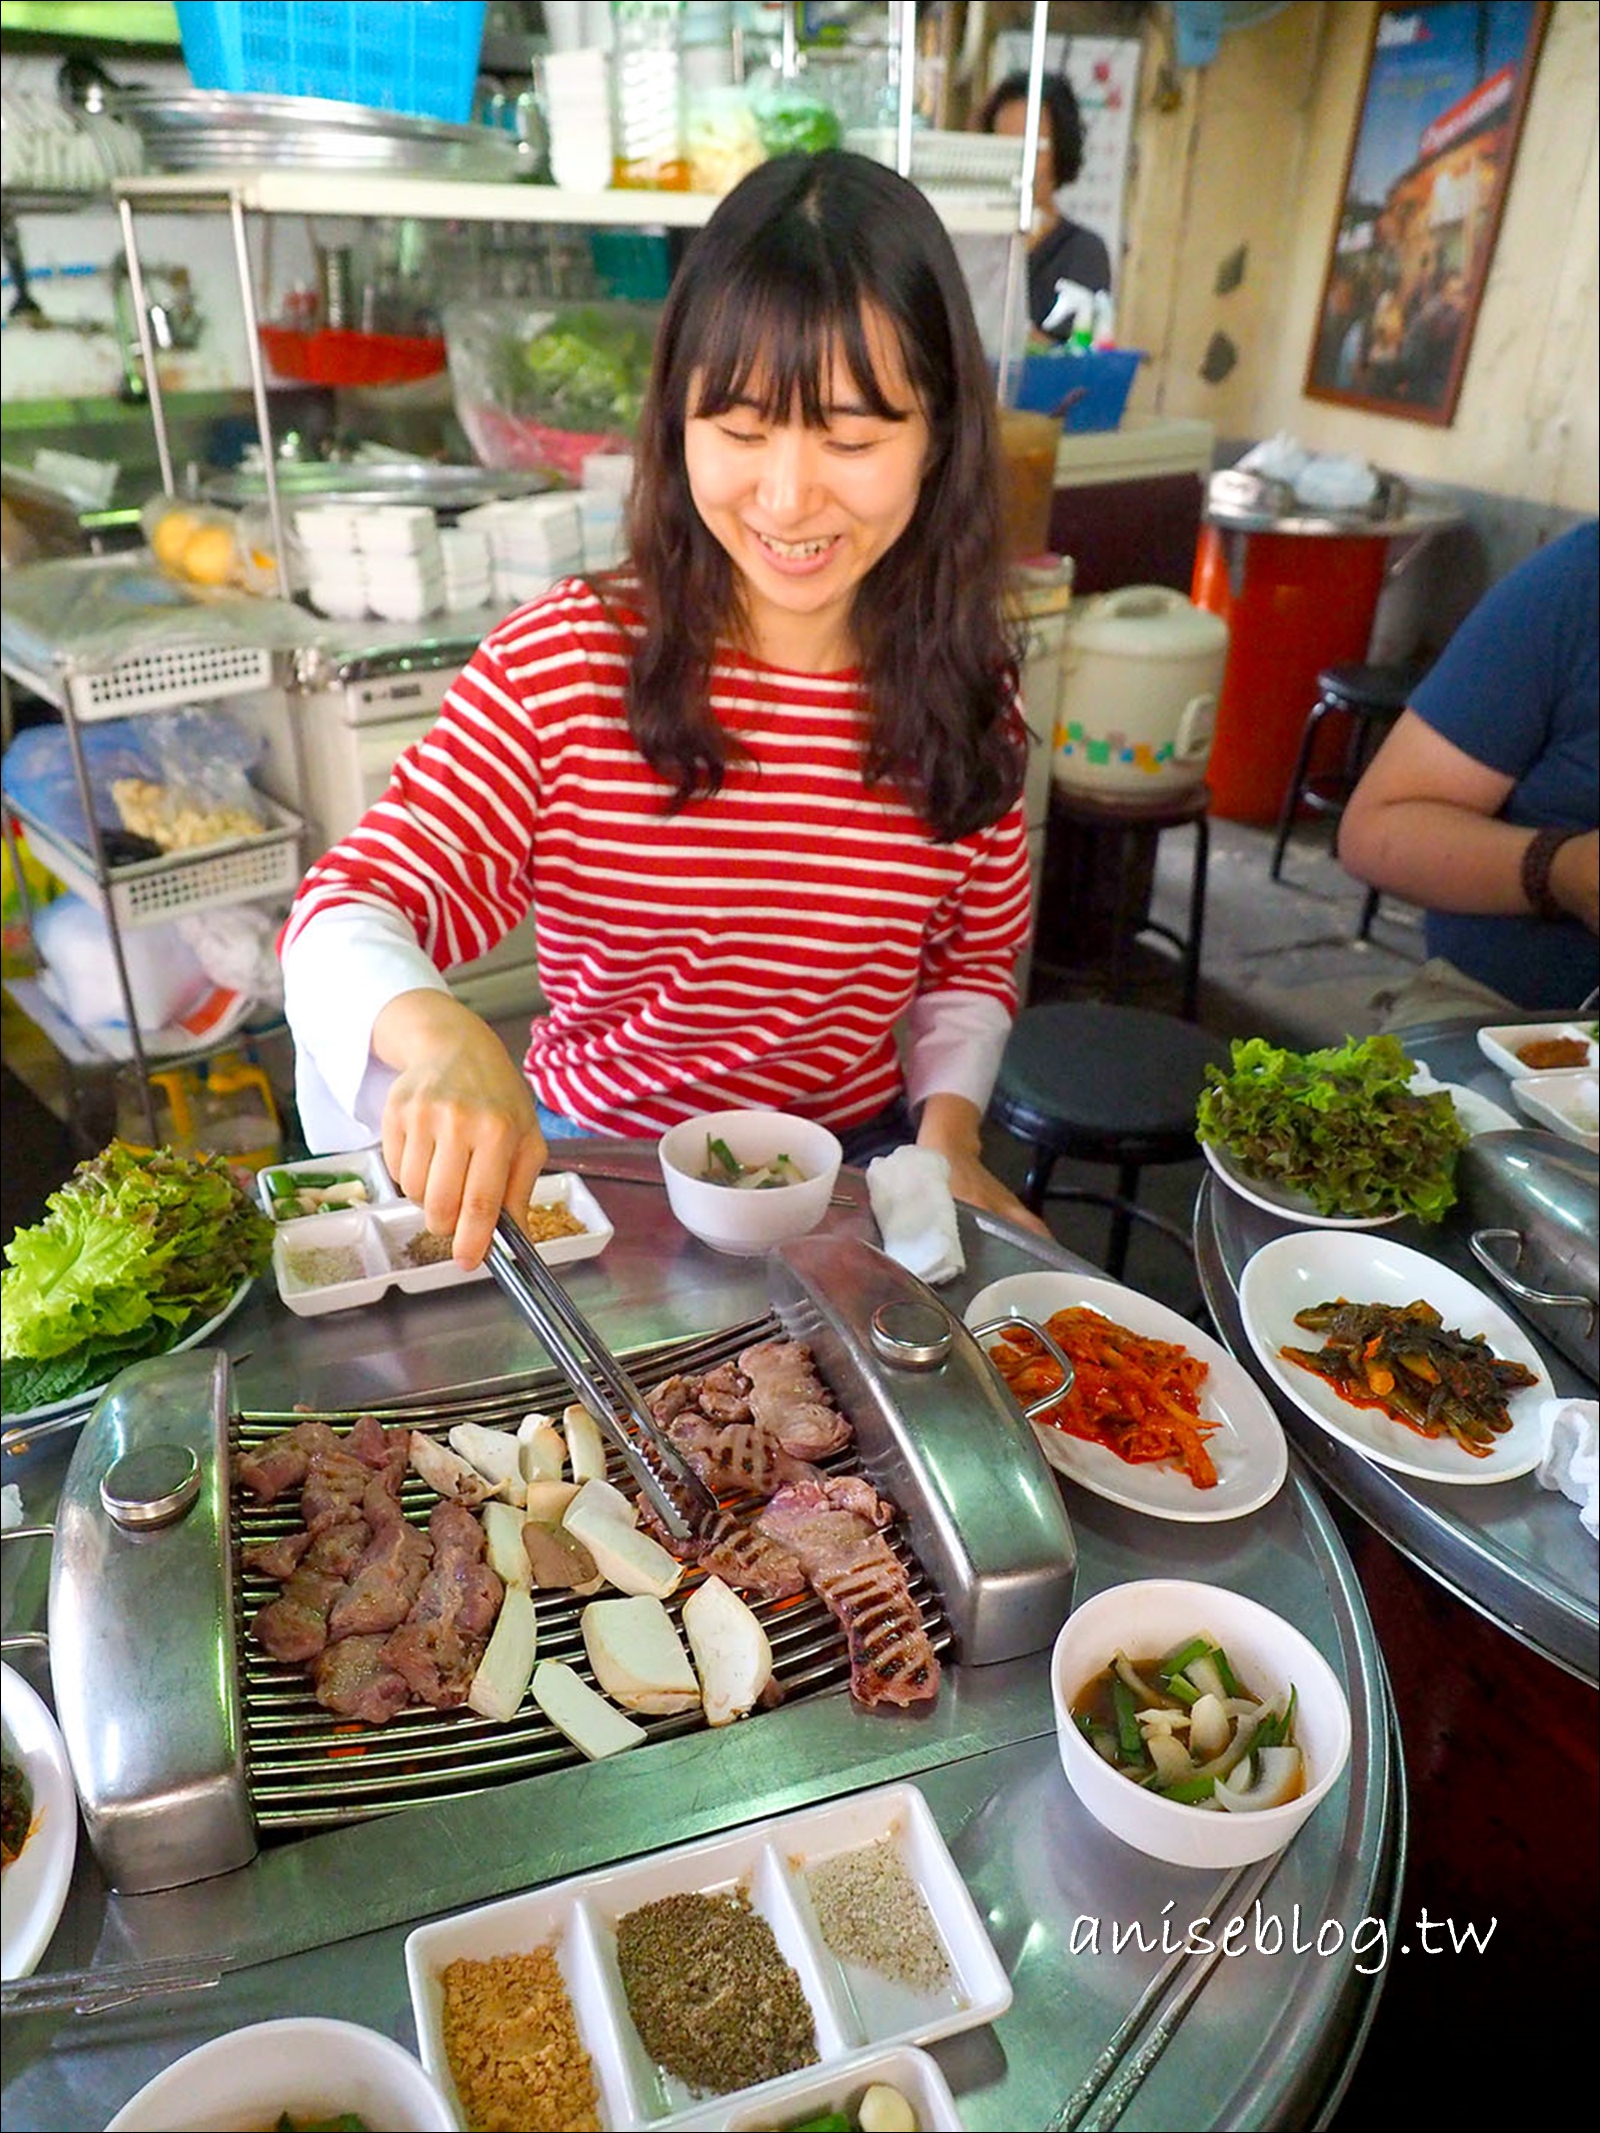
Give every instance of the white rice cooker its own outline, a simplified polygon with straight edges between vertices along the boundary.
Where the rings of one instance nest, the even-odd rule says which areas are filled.
[[[1058,787],[1116,798],[1163,798],[1203,782],[1215,732],[1217,700],[1229,641],[1227,624],[1168,586],[1142,585],[1121,588],[1088,601],[1069,620],[1053,748],[1052,778]]]

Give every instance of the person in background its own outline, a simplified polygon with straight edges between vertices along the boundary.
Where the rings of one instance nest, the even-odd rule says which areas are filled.
[[[979,1127],[1016,1004],[1015,961],[1029,934],[1030,882],[1021,799],[1027,744],[1018,697],[1018,642],[1005,614],[993,388],[958,266],[939,218],[917,187],[861,156],[832,152],[771,159],[729,193],[691,246],[666,298],[636,448],[626,567],[560,583],[492,630],[362,823],[310,869],[285,927],[282,955],[303,1128],[314,1150],[380,1137],[390,1174],[467,1267],[481,1261],[500,1207],[520,1215],[551,1140],[583,1132],[652,1137],[683,1118],[728,1106],[795,1110],[835,1129],[854,1163],[912,1139],[947,1156],[956,1195],[1043,1231],[980,1159]],[[532,906],[545,999],[520,1069],[493,1030],[451,995],[440,972],[490,949]]]
[[[1067,280],[1095,294],[1112,288],[1111,264],[1105,243],[1094,231],[1062,215],[1054,197],[1058,190],[1075,182],[1082,168],[1083,128],[1076,96],[1068,80],[1056,74],[1043,77],[1038,150],[1035,165],[1035,204],[1032,230],[1029,235],[1029,312],[1033,327],[1044,345],[1070,337],[1072,318],[1046,334],[1043,324],[1057,306],[1057,283]],[[1028,74],[1019,71],[1005,77],[993,90],[980,115],[979,128],[982,132],[1021,137],[1025,128]]]
[[[1356,878],[1427,907],[1427,950],[1521,1009],[1570,1013],[1596,988],[1600,888],[1600,523],[1590,521],[1540,549],[1489,591],[1459,628],[1361,778],[1339,824],[1338,857]]]

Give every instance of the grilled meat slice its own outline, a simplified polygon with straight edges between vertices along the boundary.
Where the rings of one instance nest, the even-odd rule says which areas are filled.
[[[320,1654],[327,1641],[327,1614],[346,1589],[347,1581],[370,1537],[366,1521],[358,1517],[327,1527],[313,1537],[285,1584],[280,1596],[257,1611],[252,1627],[255,1638],[274,1658],[300,1665]]]
[[[343,1449],[339,1436],[329,1425],[319,1422],[304,1422],[278,1434],[253,1451],[239,1452],[234,1461],[235,1478],[263,1503],[270,1503],[289,1490],[303,1484],[313,1451],[331,1452]]]
[[[385,1427],[373,1415],[363,1415],[350,1430],[341,1447],[346,1453],[384,1476],[392,1492],[397,1496],[408,1467],[411,1429],[404,1426]]]
[[[862,1515],[859,1481],[841,1496],[838,1482],[830,1478],[819,1484],[801,1483],[781,1491],[757,1516],[757,1527],[796,1554],[811,1584],[845,1630],[850,1648],[852,1697],[869,1708],[883,1701],[906,1707],[935,1697],[941,1671],[898,1559],[870,1518]]]
[[[373,1475],[373,1469],[341,1450],[317,1450],[311,1456],[301,1493],[301,1514],[304,1524],[314,1536],[328,1527],[340,1524],[360,1515],[362,1502]]]
[[[788,1454],[764,1426],[753,1421],[717,1422],[696,1406],[683,1409],[666,1427],[666,1433],[712,1490],[733,1491],[769,1497],[785,1484],[819,1477],[819,1469]]]
[[[313,1661],[311,1672],[317,1702],[338,1716],[357,1719],[381,1726],[403,1709],[412,1697],[408,1681],[382,1657],[387,1639],[378,1634],[352,1635],[326,1647]]]
[[[768,1340],[743,1350],[737,1359],[740,1370],[751,1380],[749,1399],[752,1416],[768,1430],[786,1452],[799,1459],[814,1460],[841,1448],[852,1438],[850,1424],[833,1404],[831,1396],[816,1371],[811,1351],[799,1342]]]
[[[346,1591],[338,1597],[328,1611],[327,1634],[330,1643],[354,1634],[388,1634],[404,1621],[430,1567],[434,1553],[431,1537],[406,1521],[397,1497],[391,1492],[386,1472],[375,1473],[363,1498],[363,1511],[372,1535],[352,1571]]]
[[[249,1545],[243,1551],[243,1564],[247,1571],[281,1583],[288,1580],[312,1542],[313,1536],[303,1527],[266,1542]]]
[[[487,1644],[503,1595],[503,1583],[484,1561],[485,1537],[480,1521],[460,1505],[443,1500],[434,1507],[428,1523],[434,1558],[404,1622],[386,1640],[383,1659],[403,1675],[415,1696],[436,1708],[448,1708],[463,1702]]]

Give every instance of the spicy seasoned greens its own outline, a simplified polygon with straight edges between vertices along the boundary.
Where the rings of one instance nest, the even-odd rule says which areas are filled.
[[[1355,1219],[1409,1212],[1426,1223],[1440,1220],[1456,1198],[1453,1177],[1457,1152],[1468,1138],[1447,1091],[1418,1094],[1409,1085],[1415,1066],[1396,1037],[1379,1035],[1305,1053],[1279,1049],[1263,1039],[1233,1040],[1230,1070],[1211,1065],[1198,1107],[1197,1136],[1226,1150],[1251,1180],[1304,1195],[1318,1215]]]

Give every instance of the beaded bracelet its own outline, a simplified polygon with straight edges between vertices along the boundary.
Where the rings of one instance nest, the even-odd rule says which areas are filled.
[[[1524,848],[1520,868],[1520,881],[1523,892],[1534,914],[1542,920],[1560,921],[1569,915],[1550,893],[1549,879],[1553,860],[1560,847],[1582,832],[1568,827],[1547,827],[1536,832]]]

